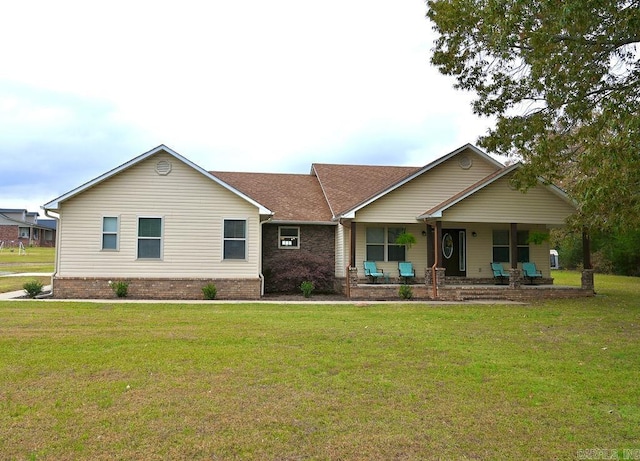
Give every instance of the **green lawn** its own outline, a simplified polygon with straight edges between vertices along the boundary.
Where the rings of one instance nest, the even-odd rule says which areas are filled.
[[[375,305],[179,304],[145,304],[3,301],[0,308],[0,458],[62,460],[91,459],[148,459],[577,459],[580,450],[616,450],[640,450],[640,279],[596,275],[597,298],[550,301],[532,305],[425,305],[418,303]],[[567,280],[579,284],[579,274],[562,273]]]
[[[7,277],[3,277],[4,274],[33,273],[52,273],[54,269],[55,248],[33,247],[26,247],[26,254],[19,254],[17,249],[4,248],[0,253],[0,293],[21,290],[25,282],[35,280],[42,282],[45,286],[51,283],[51,276]]]

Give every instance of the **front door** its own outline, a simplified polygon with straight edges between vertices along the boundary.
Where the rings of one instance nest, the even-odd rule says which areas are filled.
[[[445,276],[466,276],[466,231],[462,229],[443,229],[441,241],[442,249],[442,262],[441,266],[446,269]]]

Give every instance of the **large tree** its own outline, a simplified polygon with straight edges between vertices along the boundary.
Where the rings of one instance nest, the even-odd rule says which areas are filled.
[[[574,223],[609,230],[624,230],[640,228],[640,48],[640,0],[428,0],[428,14],[438,35],[431,61],[443,74],[455,76],[457,88],[477,93],[472,108],[478,115],[496,117],[495,127],[479,140],[480,145],[490,151],[522,159],[524,166],[516,180],[524,190],[541,177],[548,181],[563,183],[579,206]]]

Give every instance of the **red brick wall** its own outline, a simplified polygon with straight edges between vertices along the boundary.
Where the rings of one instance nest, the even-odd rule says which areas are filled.
[[[18,235],[18,226],[4,225],[0,225],[0,241],[4,241],[6,247],[10,241],[14,241],[17,246],[19,233]]]
[[[30,245],[47,247],[51,247],[55,246],[55,230],[53,233],[53,239],[50,241],[46,241],[44,237],[45,233],[45,229],[38,229],[38,239],[33,239],[30,243],[28,238],[19,238],[19,226],[7,225],[0,225],[0,242],[4,241],[6,247],[12,245],[17,247],[21,241],[25,247]]]
[[[255,300],[260,298],[261,286],[261,279],[166,279],[140,278],[110,279],[116,281],[129,282],[127,299],[191,300],[204,299],[202,287],[212,282],[217,288],[216,299],[227,300]],[[106,278],[87,278],[53,277],[53,297],[59,299],[110,299],[117,298]]]
[[[287,227],[300,227],[300,250],[279,248],[278,232],[279,224],[265,224],[263,227],[263,266],[268,268],[268,263],[270,258],[277,254],[289,254],[296,251],[304,251],[316,254],[324,257],[331,261],[332,267],[332,271],[335,266],[335,233],[336,227],[332,225],[310,225],[288,226]]]

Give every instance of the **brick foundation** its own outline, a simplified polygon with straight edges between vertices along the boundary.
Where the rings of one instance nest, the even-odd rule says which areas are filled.
[[[351,299],[356,300],[382,301],[389,300],[399,301],[400,299],[399,291],[401,284],[379,284],[375,285],[371,284],[361,284],[355,287],[351,287]],[[424,284],[412,284],[411,287],[413,295],[411,299],[430,299],[431,293]]]
[[[416,284],[411,286],[413,293],[413,300],[457,301],[489,300],[520,301],[525,302],[548,299],[569,298],[577,298],[593,296],[593,291],[577,287],[551,286],[521,286],[515,290],[507,285],[498,286],[494,285],[483,286],[479,285],[450,285],[438,288],[438,297],[434,299],[432,293],[432,287],[425,284]],[[382,301],[387,300],[400,300],[399,293],[400,284],[361,284],[355,287],[351,287],[351,299],[356,300]]]
[[[117,297],[109,285],[108,280],[129,282],[127,299],[189,300],[200,300],[204,298],[201,288],[212,282],[217,288],[216,299],[225,300],[256,300],[261,298],[261,279],[170,279],[136,278],[109,279],[105,278],[87,278],[53,277],[53,297],[57,299],[113,299]]]

